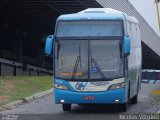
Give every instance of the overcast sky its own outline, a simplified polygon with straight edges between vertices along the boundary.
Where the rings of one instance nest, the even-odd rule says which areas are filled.
[[[154,0],[129,0],[133,5],[145,19],[150,25],[159,35],[160,37],[160,34],[158,26],[158,20],[157,16],[156,7],[154,3]],[[160,4],[159,6],[159,11],[160,9]]]

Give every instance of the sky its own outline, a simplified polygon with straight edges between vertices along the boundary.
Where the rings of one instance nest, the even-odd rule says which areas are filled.
[[[154,0],[129,0],[132,4],[139,12],[143,17],[155,31],[160,37],[160,34],[158,24],[158,20],[157,16],[156,5],[154,4]],[[159,4],[159,12],[160,10],[160,2]]]

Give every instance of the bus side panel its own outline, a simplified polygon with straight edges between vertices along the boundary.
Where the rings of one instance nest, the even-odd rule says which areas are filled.
[[[130,71],[128,71],[130,79],[130,96],[131,98],[135,96],[136,95],[138,91],[136,91],[140,88],[141,74],[141,58],[142,60],[141,53],[141,47],[140,32],[138,24],[130,22],[127,22],[127,30],[129,37],[130,35],[131,43],[131,52],[128,58],[128,68],[129,66],[128,70]]]

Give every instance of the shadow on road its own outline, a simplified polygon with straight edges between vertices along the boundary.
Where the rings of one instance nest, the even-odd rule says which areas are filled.
[[[102,104],[100,105],[86,105],[84,106],[80,105],[72,107],[72,111],[69,112],[72,113],[76,113],[74,114],[78,113],[76,114],[83,113],[87,114],[90,113],[107,113],[112,114],[113,112],[113,114],[117,113],[117,114],[121,112],[124,112],[120,110],[120,105],[110,105]]]

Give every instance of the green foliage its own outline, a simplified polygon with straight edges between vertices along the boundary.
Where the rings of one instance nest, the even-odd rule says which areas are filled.
[[[32,95],[49,89],[53,87],[52,84],[52,77],[50,76],[33,76],[35,77],[29,76],[5,76],[1,77],[0,78],[0,100],[1,98],[0,105],[1,105],[18,100],[28,97]]]

